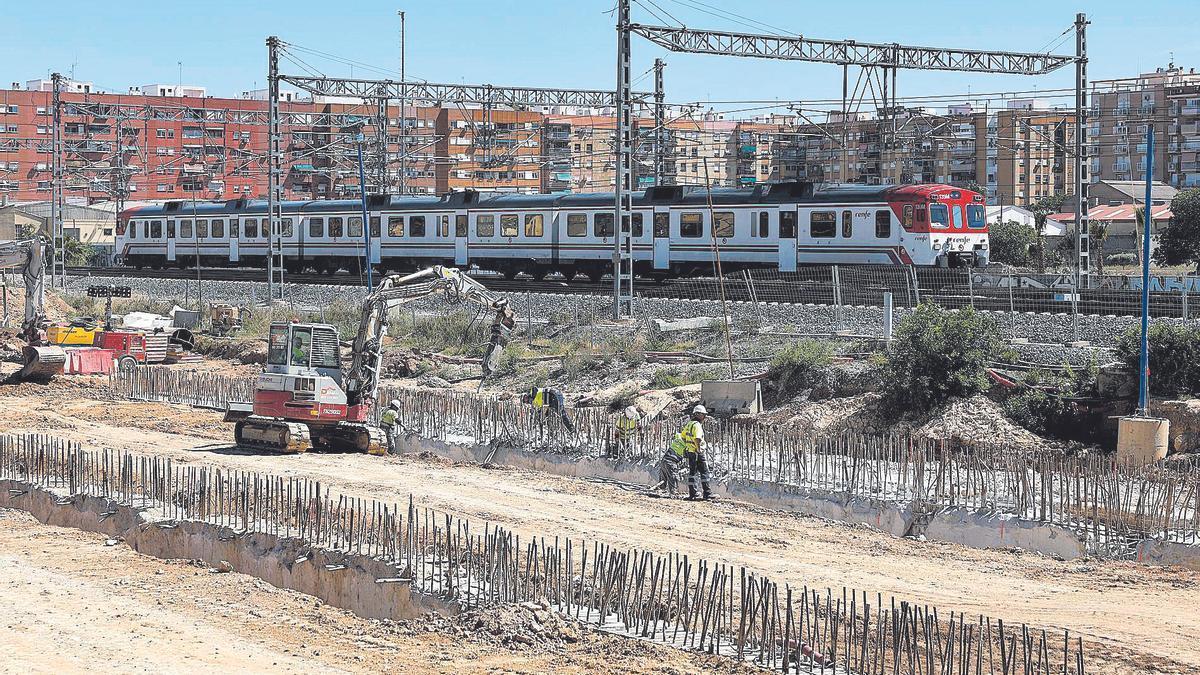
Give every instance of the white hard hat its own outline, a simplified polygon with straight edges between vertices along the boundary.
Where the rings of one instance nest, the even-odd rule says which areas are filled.
[[[708,413],[707,409],[702,404],[698,404],[693,408],[692,413],[695,414],[702,414],[707,415]]]
[[[389,406],[395,408],[399,408],[400,406],[400,401],[395,399],[394,399],[390,402]]]
[[[636,406],[630,405],[624,409],[624,415],[628,418],[635,418],[639,417],[639,412]]]

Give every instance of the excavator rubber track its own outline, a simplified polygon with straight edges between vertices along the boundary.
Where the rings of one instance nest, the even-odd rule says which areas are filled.
[[[66,353],[59,346],[48,345],[44,346],[24,346],[23,351],[23,368],[17,373],[17,380],[25,382],[45,382],[62,373],[66,362]]]
[[[252,415],[238,422],[235,426],[235,437],[238,447],[251,450],[264,450],[274,452],[292,454],[304,453],[312,448],[311,432],[306,424]]]
[[[366,453],[372,455],[386,455],[388,451],[385,434],[379,428],[361,423],[351,422],[342,422],[335,425],[314,429],[314,445],[320,449],[335,452]]]

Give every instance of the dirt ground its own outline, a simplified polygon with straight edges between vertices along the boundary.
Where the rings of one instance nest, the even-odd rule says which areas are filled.
[[[676,551],[749,568],[795,586],[838,589],[845,586],[954,610],[1071,631],[1089,643],[1089,673],[1191,673],[1200,671],[1200,574],[1128,563],[1093,560],[1060,561],[1030,553],[975,550],[960,546],[899,539],[870,530],[731,502],[695,503],[646,497],[634,486],[562,478],[530,472],[454,464],[433,458],[311,454],[298,456],[250,455],[230,447],[230,429],[219,421],[220,415],[177,406],[90,401],[77,386],[63,385],[0,387],[0,401],[6,408],[0,431],[48,431],[79,440],[91,447],[117,447],[172,457],[179,461],[313,477],[346,494],[397,501],[412,492],[419,502],[477,520],[491,520],[523,533],[562,535],[663,552]]]
[[[0,653],[4,654],[3,672],[42,673],[89,672],[322,672],[561,673],[618,671],[643,673],[750,672],[728,660],[687,653],[592,631],[581,631],[577,643],[505,647],[493,635],[463,635],[427,621],[397,622],[362,619],[303,594],[279,589],[239,573],[216,573],[206,566],[185,560],[164,561],[141,555],[122,545],[107,545],[104,536],[44,525],[22,512],[0,509],[0,591],[5,599],[5,615],[0,621]]]

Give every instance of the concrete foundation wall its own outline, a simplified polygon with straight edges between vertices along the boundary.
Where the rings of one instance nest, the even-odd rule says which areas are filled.
[[[307,594],[366,618],[399,620],[412,618],[431,612],[449,615],[458,612],[458,606],[412,590],[408,582],[377,583],[377,579],[397,578],[399,574],[392,564],[363,555],[353,555],[310,547],[300,540],[259,533],[249,533],[239,536],[228,528],[197,521],[169,521],[98,497],[76,496],[71,498],[15,481],[0,479],[0,506],[26,511],[43,523],[95,532],[122,539],[137,552],[164,559],[200,559],[213,566],[226,562],[237,572],[256,577],[275,586]],[[344,569],[328,570],[326,565],[344,566]]]
[[[1200,546],[1154,540],[1142,540],[1137,547],[1137,560],[1143,563],[1163,566],[1170,565],[1179,566],[1194,571],[1200,572]]]
[[[847,497],[843,495],[816,492],[774,483],[739,479],[714,484],[718,491],[730,498],[764,507],[819,517],[840,522],[866,525],[895,536],[924,536],[932,540],[983,548],[1018,548],[1068,559],[1086,555],[1086,541],[1065,527],[1022,519],[1013,515],[955,509],[946,509],[930,514],[918,513],[905,504]],[[517,448],[456,444],[414,436],[399,439],[398,451],[412,453],[429,452],[454,461],[483,462],[577,478],[599,478],[649,486],[658,482],[657,464],[550,453],[539,453]]]

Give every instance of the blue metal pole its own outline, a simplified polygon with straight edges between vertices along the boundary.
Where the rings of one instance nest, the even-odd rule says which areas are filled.
[[[1149,316],[1150,257],[1152,210],[1152,192],[1154,145],[1154,124],[1148,123],[1147,140],[1143,226],[1142,263],[1142,303],[1140,356],[1139,401],[1138,414],[1144,417],[1148,415],[1149,359],[1149,346],[1148,342]]]
[[[364,136],[360,133],[357,137],[357,152],[358,170],[360,181],[360,191],[364,241],[364,261],[366,272],[367,289],[373,289],[373,283],[370,250],[371,237],[368,210],[368,198],[366,188],[363,152]]]

